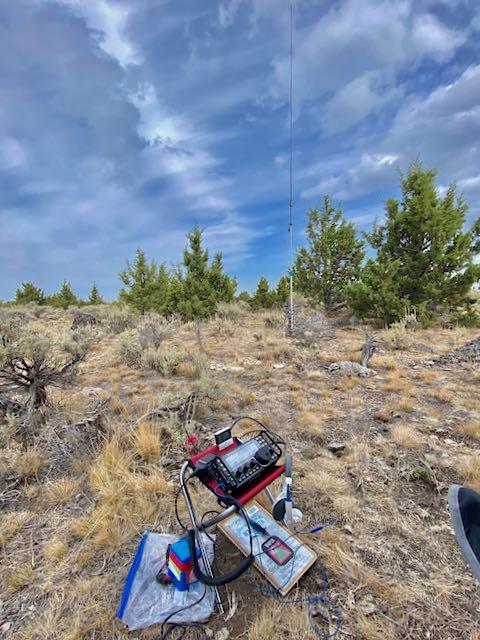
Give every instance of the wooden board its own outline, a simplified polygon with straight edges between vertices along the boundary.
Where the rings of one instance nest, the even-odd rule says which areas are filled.
[[[253,552],[255,556],[254,565],[281,595],[286,595],[313,564],[317,559],[317,554],[284,526],[273,519],[272,515],[257,502],[253,500],[244,506],[249,518],[258,522],[267,530],[268,535],[260,534],[252,528],[253,538]],[[235,513],[218,524],[219,528],[234,545],[245,555],[250,554],[250,542],[245,519],[241,513]],[[261,545],[271,536],[277,536],[293,550],[294,555],[290,561],[282,567],[278,565],[262,550]]]

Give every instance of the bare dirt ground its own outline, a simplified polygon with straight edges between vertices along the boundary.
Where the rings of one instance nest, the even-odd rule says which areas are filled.
[[[329,573],[330,595],[336,598],[344,620],[338,639],[376,639],[480,640],[480,590],[460,555],[449,521],[446,497],[447,486],[456,481],[480,490],[480,374],[477,364],[424,364],[479,336],[479,331],[435,328],[412,332],[405,350],[388,349],[379,333],[379,348],[369,364],[378,374],[367,378],[340,376],[327,371],[332,361],[359,360],[363,334],[359,328],[330,323],[300,340],[287,337],[279,313],[238,313],[231,318],[214,318],[201,328],[203,356],[194,325],[174,325],[160,348],[185,352],[180,363],[163,372],[118,362],[118,335],[100,326],[73,388],[51,391],[44,420],[25,450],[15,418],[6,419],[1,429],[0,478],[1,521],[0,637],[22,640],[65,639],[159,638],[159,627],[129,634],[115,617],[128,568],[143,530],[179,532],[172,507],[179,465],[188,454],[183,441],[193,431],[206,446],[213,432],[239,415],[253,415],[285,438],[294,456],[294,492],[308,527],[336,518],[337,524],[304,539],[317,550]],[[208,624],[212,637],[226,637],[259,640],[270,638],[314,639],[303,606],[284,606],[253,589],[245,578],[228,586],[239,601],[237,612],[226,622],[215,615]],[[48,313],[29,322],[55,341],[71,327],[72,312]],[[299,590],[318,591],[319,574],[314,568],[300,584]],[[215,505],[201,492],[194,492],[199,508]],[[150,418],[144,414],[163,406],[173,409]],[[203,632],[191,629],[184,637],[204,637]],[[191,393],[196,393],[186,408],[185,401]]]

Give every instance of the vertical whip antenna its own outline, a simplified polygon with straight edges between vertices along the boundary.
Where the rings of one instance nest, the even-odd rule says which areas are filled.
[[[290,110],[289,114],[290,136],[289,171],[289,222],[288,226],[289,244],[289,288],[288,329],[292,332],[294,325],[293,283],[293,3],[290,6],[290,73],[289,96]]]

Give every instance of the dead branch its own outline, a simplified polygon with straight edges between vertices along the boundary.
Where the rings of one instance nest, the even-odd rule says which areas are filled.
[[[365,337],[365,341],[362,347],[361,357],[360,360],[360,364],[365,367],[368,367],[368,363],[370,359],[373,355],[376,349],[377,343],[376,345],[377,335],[376,333],[369,335],[367,330],[364,328]]]

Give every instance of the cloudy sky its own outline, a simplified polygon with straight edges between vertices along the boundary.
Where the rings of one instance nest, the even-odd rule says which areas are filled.
[[[50,293],[67,277],[80,295],[86,295],[94,278],[107,299],[118,292],[118,272],[139,246],[159,262],[173,263],[180,258],[186,232],[196,222],[205,229],[209,248],[223,250],[228,271],[238,274],[241,288],[251,289],[262,274],[276,281],[287,262],[289,0],[0,0],[0,298],[11,298],[20,281],[34,281]],[[294,77],[295,148],[294,153],[296,243],[301,242],[307,211],[327,193],[343,204],[346,215],[364,229],[382,215],[384,199],[398,192],[396,167],[405,168],[419,153],[426,164],[440,167],[439,185],[455,181],[471,205],[471,221],[480,211],[480,2],[476,0],[295,0]]]

